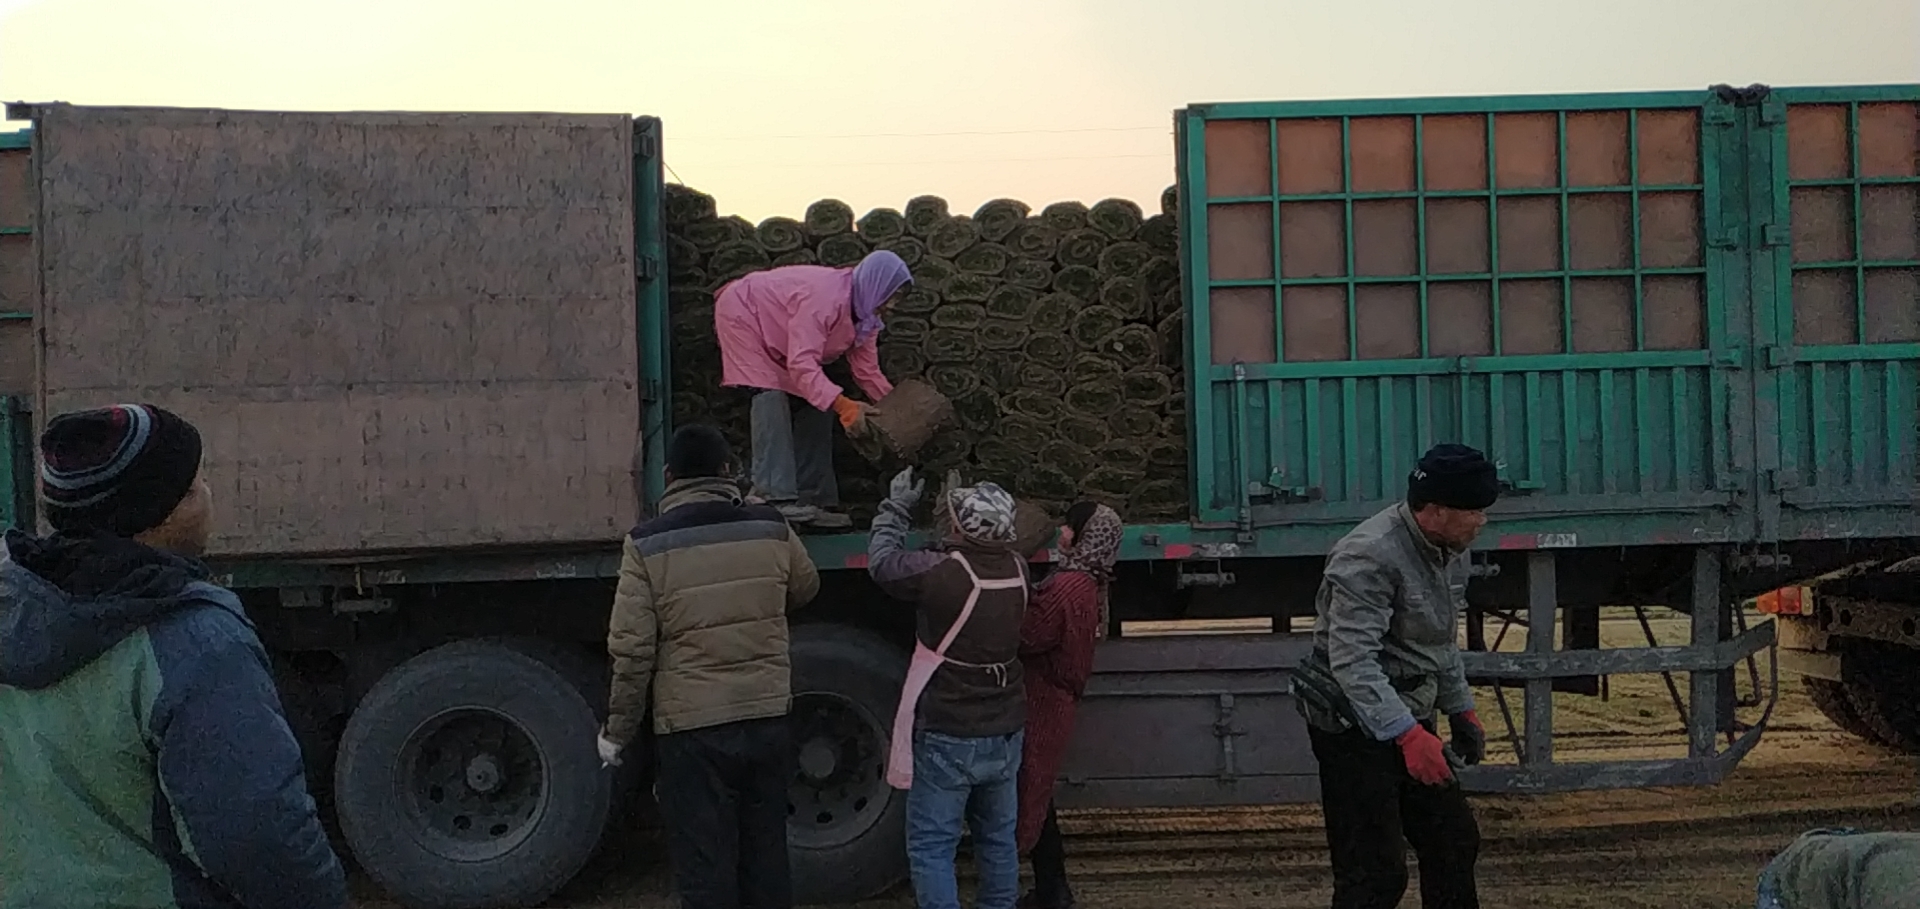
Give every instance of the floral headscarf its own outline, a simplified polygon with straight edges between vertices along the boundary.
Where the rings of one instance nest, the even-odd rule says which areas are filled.
[[[1057,569],[1085,572],[1104,582],[1112,579],[1123,534],[1123,523],[1115,511],[1108,506],[1098,505],[1075,536],[1069,548],[1058,550]]]

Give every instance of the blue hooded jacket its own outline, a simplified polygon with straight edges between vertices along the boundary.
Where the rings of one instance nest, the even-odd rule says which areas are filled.
[[[57,535],[42,539],[11,531],[0,554],[0,819],[0,907],[167,907],[171,909],[337,909],[346,905],[345,878],[306,788],[300,749],[282,713],[264,650],[234,593],[210,583],[202,565],[119,537]]]

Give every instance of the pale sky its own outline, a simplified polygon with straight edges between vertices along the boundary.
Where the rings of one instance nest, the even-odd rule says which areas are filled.
[[[1222,0],[522,0],[0,0],[0,100],[301,110],[525,110],[654,114],[665,121],[667,161],[683,181],[717,196],[721,210],[753,218],[800,213],[809,201],[832,195],[863,211],[929,192],[946,196],[959,212],[1001,195],[1039,205],[1062,199],[1135,198],[1151,211],[1173,176],[1171,114],[1197,102],[1704,88],[1711,83],[1792,85],[1920,82],[1920,0]]]

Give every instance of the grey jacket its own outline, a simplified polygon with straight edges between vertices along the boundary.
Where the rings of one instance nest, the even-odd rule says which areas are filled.
[[[1470,565],[1464,552],[1443,551],[1420,532],[1404,502],[1378,513],[1342,538],[1330,552],[1317,598],[1312,655],[1297,678],[1302,712],[1310,723],[1336,733],[1356,723],[1376,740],[1390,741],[1439,712],[1452,715],[1474,708],[1455,637]],[[1317,676],[1336,684],[1341,705],[1327,705],[1307,695],[1305,683]]]
[[[1844,829],[1818,829],[1805,833],[1771,862],[1760,877],[1758,905],[1763,909],[1911,909],[1920,893],[1920,833],[1902,832],[1865,833]]]

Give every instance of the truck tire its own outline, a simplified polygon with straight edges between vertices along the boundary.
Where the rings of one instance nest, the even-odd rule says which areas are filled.
[[[600,765],[594,744],[598,723],[593,709],[572,681],[549,664],[504,641],[463,641],[434,648],[399,665],[372,688],[350,717],[340,745],[334,789],[342,830],[359,865],[397,900],[415,909],[464,909],[532,905],[543,900],[575,876],[594,853],[609,814],[611,778]]]
[[[909,662],[904,650],[869,632],[832,623],[795,626],[791,645],[794,704],[790,717],[797,757],[797,773],[790,789],[789,848],[795,902],[805,904],[858,902],[878,895],[905,877],[905,793],[891,788],[883,778],[893,716]]]
[[[1860,716],[1853,707],[1845,686],[1830,680],[1803,676],[1802,682],[1810,700],[1817,710],[1843,732],[1871,743],[1882,745],[1887,744]]]
[[[1920,655],[1908,649],[1875,641],[1854,641],[1846,655],[1842,670],[1849,701],[1862,721],[1882,743],[1909,753],[1920,753]]]

